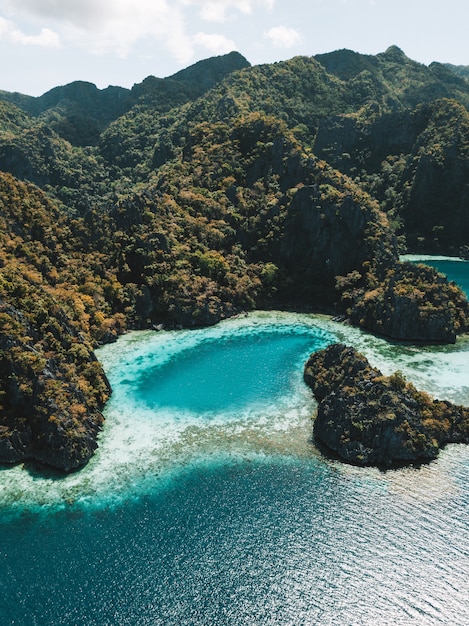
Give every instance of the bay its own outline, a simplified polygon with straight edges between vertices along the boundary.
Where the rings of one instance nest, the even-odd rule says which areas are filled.
[[[27,464],[0,470],[0,624],[80,625],[190,625],[286,624],[360,626],[381,624],[465,626],[469,621],[469,446],[448,446],[437,460],[426,465],[382,472],[375,468],[357,468],[324,458],[310,441],[315,402],[302,380],[303,363],[310,352],[337,340],[353,344],[386,374],[399,369],[419,387],[448,400],[469,404],[469,338],[460,338],[454,346],[420,346],[392,344],[322,316],[275,312],[258,312],[197,331],[133,332],[98,352],[114,388],[97,454],[82,471],[63,477]]]

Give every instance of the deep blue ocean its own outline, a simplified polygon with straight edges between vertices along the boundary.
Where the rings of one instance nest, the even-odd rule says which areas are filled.
[[[106,424],[97,454],[83,470],[65,477],[27,464],[0,470],[0,625],[88,626],[117,625],[196,625],[467,626],[469,622],[469,446],[448,446],[437,460],[422,466],[383,471],[373,468],[358,468],[322,457],[310,440],[315,402],[302,380],[303,363],[311,352],[337,340],[353,344],[386,374],[399,369],[420,388],[452,401],[469,404],[469,337],[462,338],[453,346],[395,345],[335,322],[326,316],[260,311],[201,331],[133,332],[97,352],[115,389],[106,409]],[[469,262],[462,278],[469,278]]]

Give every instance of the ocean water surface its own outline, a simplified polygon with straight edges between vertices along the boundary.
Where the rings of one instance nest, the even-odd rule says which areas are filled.
[[[0,470],[0,625],[323,625],[346,626],[430,625],[467,626],[469,622],[469,446],[448,446],[437,460],[426,465],[382,472],[374,468],[357,468],[324,458],[310,442],[315,403],[301,377],[306,356],[336,340],[353,344],[386,374],[399,369],[419,387],[447,400],[469,404],[469,338],[461,338],[454,346],[395,345],[335,322],[326,316],[260,311],[201,331],[133,332],[97,352],[115,390],[106,410],[106,423],[97,454],[83,470],[65,477],[26,464]]]

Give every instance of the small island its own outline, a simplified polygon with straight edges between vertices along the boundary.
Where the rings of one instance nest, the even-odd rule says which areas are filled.
[[[376,368],[372,367],[366,358],[352,347],[337,343],[311,355],[304,368],[304,380],[312,390],[319,404],[314,426],[314,439],[348,463],[360,465],[390,466],[434,459],[445,444],[452,443],[469,443],[469,408],[432,398],[429,394],[419,391],[398,372],[386,377]]]

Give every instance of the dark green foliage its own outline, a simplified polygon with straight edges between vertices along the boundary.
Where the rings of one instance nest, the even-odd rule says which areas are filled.
[[[462,246],[468,243],[469,229],[469,188],[467,182],[469,178],[469,113],[463,106],[451,100],[436,101],[429,107],[430,115],[428,125],[418,138],[413,147],[401,176],[398,208],[411,250],[420,249],[424,251],[452,251],[457,253]]]
[[[467,244],[469,229],[468,193],[467,182],[469,175],[469,115],[465,107],[453,100],[442,99],[407,110],[383,114],[376,117],[365,111],[358,116],[343,116],[327,119],[320,126],[315,146],[317,154],[351,176],[380,201],[382,208],[388,213],[411,250],[432,253],[458,254],[461,247]]]
[[[358,54],[347,50],[343,50],[321,55],[315,57],[329,72],[347,83],[356,97],[360,96],[376,102],[382,111],[412,108],[423,102],[443,98],[455,98],[466,106],[469,104],[468,85],[440,64],[435,63],[428,67],[410,59],[396,46],[392,46],[384,52],[375,56]],[[353,104],[357,107],[366,103],[357,101]]]
[[[458,76],[463,78],[467,80],[469,79],[469,66],[465,66],[459,65],[458,66],[451,64],[447,63],[443,65],[449,70]]]

